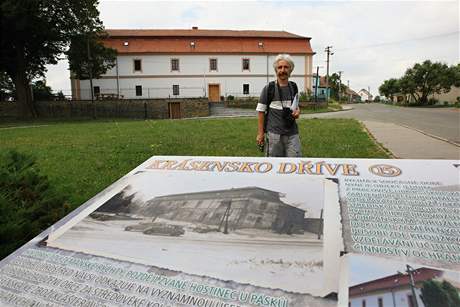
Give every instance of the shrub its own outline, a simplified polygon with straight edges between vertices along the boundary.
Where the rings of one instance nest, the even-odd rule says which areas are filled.
[[[0,153],[0,259],[5,257],[19,247],[37,235],[43,230],[51,225],[69,211],[69,205],[65,203],[63,196],[57,194],[49,184],[48,178],[42,175],[36,166],[35,161],[32,157],[13,151]]]
[[[227,100],[232,101],[234,100],[234,96],[232,95],[228,95],[227,98]]]
[[[311,99],[311,98],[310,94],[302,91],[300,92],[299,93],[299,101],[305,102],[306,101],[310,101]]]
[[[438,101],[438,100],[434,98],[430,98],[428,101],[428,105],[435,105]]]

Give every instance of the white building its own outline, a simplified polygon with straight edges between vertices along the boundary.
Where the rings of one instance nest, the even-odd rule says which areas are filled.
[[[195,27],[189,30],[107,30],[109,36],[103,42],[105,46],[113,48],[118,52],[116,66],[100,78],[92,80],[95,96],[112,96],[133,99],[163,98],[170,97],[182,98],[193,97],[209,97],[209,101],[219,101],[226,96],[259,96],[261,90],[266,83],[275,78],[272,63],[278,53],[289,53],[293,58],[296,66],[290,79],[296,82],[301,92],[312,88],[312,57],[314,53],[311,48],[309,38],[282,31],[242,31],[220,30],[201,30]],[[71,79],[73,99],[90,99],[91,95],[89,81]]]
[[[369,91],[365,89],[361,89],[358,93],[360,95],[361,99],[361,101],[366,102],[366,101],[369,102],[373,100],[373,96]]]
[[[410,282],[410,277],[406,274],[397,274],[370,281],[349,287],[349,307],[382,307],[386,306],[390,307],[416,307],[413,303],[413,297]],[[421,268],[413,271],[413,276],[415,284],[414,290],[416,295],[417,303],[419,307],[425,307],[420,297],[421,291],[420,289],[422,285],[423,281],[440,278],[443,273],[442,271],[426,268]]]

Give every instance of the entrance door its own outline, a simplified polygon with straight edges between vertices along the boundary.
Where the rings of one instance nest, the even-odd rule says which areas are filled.
[[[220,100],[220,85],[218,84],[209,84],[208,87],[208,94],[209,92],[208,98],[210,102],[219,102]]]
[[[172,102],[170,103],[169,104],[169,117],[172,119],[177,119],[181,118],[180,102]]]

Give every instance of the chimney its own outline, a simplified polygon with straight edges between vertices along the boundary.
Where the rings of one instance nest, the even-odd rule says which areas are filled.
[[[198,30],[198,27],[197,26],[193,26],[192,29],[194,30]]]

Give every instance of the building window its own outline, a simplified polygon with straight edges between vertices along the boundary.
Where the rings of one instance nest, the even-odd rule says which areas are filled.
[[[378,298],[378,307],[383,307],[383,298]]]
[[[179,71],[179,59],[171,59],[171,71]]]
[[[141,60],[139,59],[135,59],[134,62],[134,71],[141,71],[142,69],[141,64]]]
[[[210,69],[209,67],[210,71],[217,71],[217,59],[213,58],[214,59],[210,59],[209,61]]]
[[[244,95],[248,95],[249,93],[249,84],[243,84],[243,93]]]
[[[179,95],[179,85],[173,85],[173,95]]]
[[[245,70],[250,70],[250,60],[248,58],[244,58],[243,60],[242,58],[242,69]]]
[[[98,86],[94,86],[93,89],[93,93],[95,97],[96,95],[96,97],[100,95],[100,87]]]
[[[140,85],[136,85],[135,90],[136,88],[136,96],[142,96],[142,86]]]

